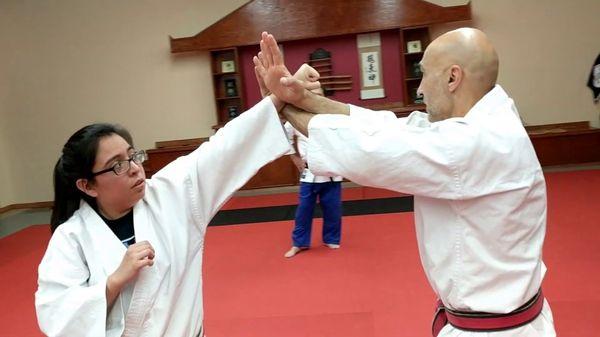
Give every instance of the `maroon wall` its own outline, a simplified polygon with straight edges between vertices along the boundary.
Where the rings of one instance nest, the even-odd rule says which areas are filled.
[[[309,54],[320,48],[330,51],[332,56],[332,75],[351,75],[353,83],[350,91],[336,91],[330,98],[343,102],[350,103],[361,106],[391,102],[401,102],[403,97],[401,84],[402,80],[400,61],[401,63],[399,30],[380,31],[382,46],[382,70],[386,97],[380,99],[360,100],[360,81],[356,35],[348,35],[333,37],[286,42],[282,43],[286,66],[293,72],[303,63],[308,62]],[[252,58],[259,50],[258,46],[248,46],[239,48],[239,57],[244,78],[244,89],[247,107],[252,106],[260,100],[260,95],[254,74]]]

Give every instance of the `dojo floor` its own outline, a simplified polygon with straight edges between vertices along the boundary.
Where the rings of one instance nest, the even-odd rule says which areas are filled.
[[[387,210],[385,214],[348,215],[343,218],[342,248],[333,251],[322,245],[320,239],[321,219],[315,219],[313,231],[313,248],[291,259],[283,259],[283,254],[289,247],[293,220],[281,220],[209,227],[206,241],[204,269],[205,323],[208,337],[365,337],[428,336],[434,298],[420,265],[415,237],[412,212]],[[548,221],[544,260],[548,268],[543,288],[553,311],[559,336],[588,337],[600,330],[598,308],[600,304],[600,169],[547,173],[548,195]],[[0,239],[0,337],[42,336],[37,327],[33,297],[36,287],[36,269],[49,238],[48,226],[32,224]],[[225,206],[228,211],[295,204],[295,193],[277,195],[237,196]],[[389,192],[361,189],[347,189],[344,200],[351,201],[397,198],[405,198]]]

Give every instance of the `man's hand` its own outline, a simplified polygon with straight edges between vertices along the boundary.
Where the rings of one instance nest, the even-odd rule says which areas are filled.
[[[305,89],[312,91],[318,90],[321,88],[319,80],[320,76],[317,70],[305,63],[300,66],[300,67],[293,76],[293,78],[302,82],[303,82]]]
[[[316,94],[322,94],[322,90],[320,86],[320,82],[318,81],[320,74],[312,67],[307,64],[302,64],[293,76],[293,78],[301,82],[304,87],[312,92]],[[271,94],[271,93],[267,87],[263,78],[260,74],[257,67],[255,65],[254,70],[255,74],[261,95],[263,98]]]
[[[273,36],[263,31],[260,44],[261,50],[257,56],[253,58],[257,75],[257,77],[262,77],[266,88],[278,98],[285,102],[293,104],[303,99],[309,90],[320,87],[320,83],[294,78],[284,64],[281,53]],[[316,75],[309,73],[306,79]]]

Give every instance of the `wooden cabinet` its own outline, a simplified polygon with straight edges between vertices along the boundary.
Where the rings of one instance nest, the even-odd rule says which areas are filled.
[[[242,190],[286,186],[293,186],[299,184],[299,173],[297,168],[289,157],[287,155],[281,157],[270,163],[262,167],[253,178],[252,178],[241,188]]]
[[[217,116],[217,124],[212,127],[216,130],[221,127],[230,120],[236,117],[246,109],[242,90],[243,86],[243,78],[239,63],[238,51],[237,48],[227,48],[227,49],[210,50],[212,74]]]
[[[249,180],[241,189],[251,189],[288,186],[297,185],[299,180],[299,173],[296,167],[288,156],[283,156],[268,164],[261,168],[254,177]],[[197,149],[199,145],[208,140],[208,138],[199,138],[195,139],[191,139],[160,142],[156,142],[156,148],[147,150],[148,156],[148,160],[144,165],[144,169],[146,173],[146,177],[149,178],[169,163],[181,156],[186,155]]]
[[[416,95],[422,76],[419,64],[423,56],[424,51],[430,42],[429,31],[428,25],[416,27],[400,28],[400,37],[403,59],[401,60],[404,80],[404,102],[406,106],[419,105],[423,104],[422,98]]]

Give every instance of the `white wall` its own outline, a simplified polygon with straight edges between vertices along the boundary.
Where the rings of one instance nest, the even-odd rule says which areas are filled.
[[[0,52],[0,208],[7,205],[13,195],[12,184],[10,179],[9,164],[10,159],[7,152],[9,144],[7,134],[8,128],[6,115],[6,103],[9,92],[9,82],[7,76],[7,71],[12,66],[11,57],[12,54],[7,51],[13,48],[9,43],[7,36],[1,33],[7,29],[9,21],[5,12],[0,9],[0,44],[6,52]]]
[[[130,129],[139,148],[152,148],[155,141],[210,136],[216,119],[207,53],[172,56],[168,36],[180,37],[194,35],[245,3],[241,0],[197,1],[190,0],[150,1],[90,1],[68,0],[57,1],[21,0],[0,1],[0,41],[3,41],[0,68],[8,88],[4,88],[8,93],[1,105],[2,141],[9,143],[8,152],[1,157],[3,161],[8,159],[9,168],[0,167],[0,178],[8,174],[13,184],[12,194],[0,200],[0,205],[48,200],[52,199],[52,169],[67,138],[80,127],[96,121],[120,122]]]
[[[10,199],[13,194],[12,184],[10,178],[9,166],[7,160],[0,160],[0,208],[7,205]],[[4,123],[0,123],[0,158],[8,158],[7,147],[8,143],[5,136],[6,135]],[[4,120],[3,119],[2,108],[2,101],[0,97],[0,121]],[[0,84],[0,91],[2,88],[2,84]]]
[[[525,123],[530,125],[580,121],[590,121],[594,126],[598,126],[600,106],[594,105],[591,92],[586,83],[593,63],[600,51],[600,0],[472,0],[473,22],[465,24],[484,30],[496,47],[500,60],[499,82],[515,101]],[[432,35],[436,36],[461,24],[437,26]]]
[[[155,141],[209,136],[216,121],[208,54],[200,53],[174,56],[170,54],[168,36],[180,37],[194,35],[245,3],[241,0],[209,0],[79,1],[2,0],[0,4],[0,179],[0,207],[10,204],[52,200],[52,169],[68,136],[83,125],[98,121],[120,122],[130,129],[139,148],[153,148]],[[600,22],[595,15],[600,12],[600,0],[473,0],[474,25],[486,31],[497,47],[501,59],[500,82],[515,99],[527,124],[543,124],[598,119],[598,108],[593,105],[590,91],[585,85],[591,64],[600,50]],[[435,35],[454,26],[441,26],[434,30]]]

